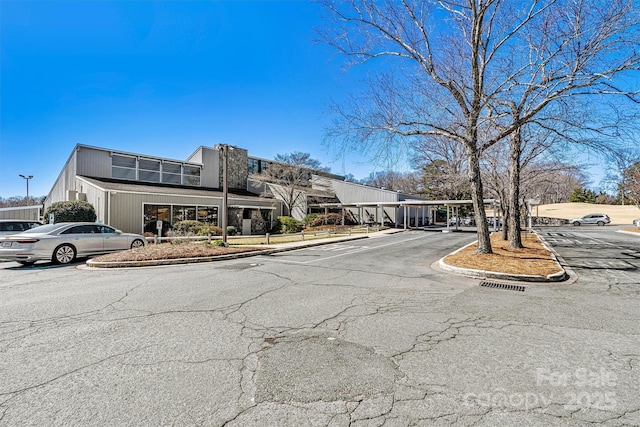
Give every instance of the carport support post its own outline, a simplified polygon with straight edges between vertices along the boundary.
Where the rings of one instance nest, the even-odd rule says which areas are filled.
[[[220,217],[221,218],[222,232],[222,237],[223,243],[227,244],[227,230],[228,190],[227,173],[228,175],[228,146],[225,144],[221,146],[223,154],[223,188],[222,211]]]
[[[407,206],[405,205],[403,206],[404,210],[404,226],[404,230],[408,229],[407,228]]]
[[[448,231],[450,227],[450,210],[449,205],[446,205],[447,214],[446,221],[446,227]]]

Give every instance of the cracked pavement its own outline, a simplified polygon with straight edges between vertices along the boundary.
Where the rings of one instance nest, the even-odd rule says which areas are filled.
[[[479,279],[452,275],[431,268],[436,260],[475,239],[474,234],[413,231],[273,255],[192,265],[100,270],[42,264],[27,269],[12,263],[0,263],[0,426],[82,425],[269,426],[405,426],[460,425],[465,426],[640,425],[640,260],[635,255],[639,237],[613,233],[611,227],[593,229],[547,228],[540,232],[574,269],[574,280],[568,283],[527,284],[524,292],[479,287]]]

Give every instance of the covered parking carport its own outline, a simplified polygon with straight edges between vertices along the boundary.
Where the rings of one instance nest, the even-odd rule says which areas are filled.
[[[447,207],[447,212],[446,229],[450,230],[451,207],[455,217],[459,216],[459,207],[467,205],[473,205],[473,200],[430,200],[408,199],[403,201],[385,202],[365,202],[343,203],[322,203],[310,205],[308,207],[319,208],[324,208],[326,214],[331,210],[340,209],[342,214],[342,222],[344,225],[345,219],[345,210],[357,210],[357,214],[360,224],[369,223],[369,221],[362,221],[368,208],[375,212],[372,223],[384,226],[385,222],[385,217],[390,218],[384,208],[393,208],[395,212],[393,221],[396,227],[400,228],[401,226],[405,229],[412,228],[417,228],[435,223],[435,215],[437,210],[441,207]],[[496,206],[498,201],[495,199],[483,199],[484,205]],[[459,226],[457,220],[455,226],[456,231]],[[494,219],[493,223],[495,229],[497,221]],[[495,218],[496,209],[494,209],[494,217]],[[401,224],[398,217],[401,217]],[[398,215],[399,211],[402,215]]]

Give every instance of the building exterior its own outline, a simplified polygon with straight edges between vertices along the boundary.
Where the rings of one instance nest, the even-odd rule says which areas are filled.
[[[176,222],[184,220],[196,220],[222,226],[223,197],[227,194],[227,225],[232,226],[241,234],[263,234],[270,230],[277,216],[290,215],[300,220],[309,212],[341,212],[346,223],[422,226],[430,223],[438,204],[397,192],[346,182],[342,176],[320,171],[308,171],[309,179],[302,185],[291,189],[300,196],[289,210],[280,184],[254,179],[256,174],[268,168],[285,167],[275,162],[250,156],[246,149],[226,145],[200,146],[185,161],[84,145],[76,145],[46,198],[44,208],[58,201],[83,200],[93,205],[97,215],[97,220],[127,232],[165,235]],[[227,184],[226,194],[224,188],[225,176]]]
[[[93,205],[97,214],[97,220],[111,225],[126,232],[165,234],[173,223],[183,220],[198,220],[218,225],[223,199],[223,172],[220,146],[212,147],[201,146],[184,161],[83,145],[76,145],[45,200],[45,208],[58,201],[85,200]],[[246,150],[232,146],[229,152],[227,175],[228,189],[228,223],[244,234],[265,233],[276,216],[283,214],[281,201],[248,190],[248,155]]]

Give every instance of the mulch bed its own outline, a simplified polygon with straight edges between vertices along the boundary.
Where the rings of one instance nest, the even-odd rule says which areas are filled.
[[[521,249],[509,249],[509,241],[503,241],[501,233],[492,233],[491,240],[493,254],[476,254],[477,244],[470,245],[454,254],[445,257],[445,263],[458,267],[511,274],[521,274],[547,277],[545,276],[563,271],[553,259],[549,250],[545,248],[537,235],[530,233],[522,233],[522,242],[525,247]]]

